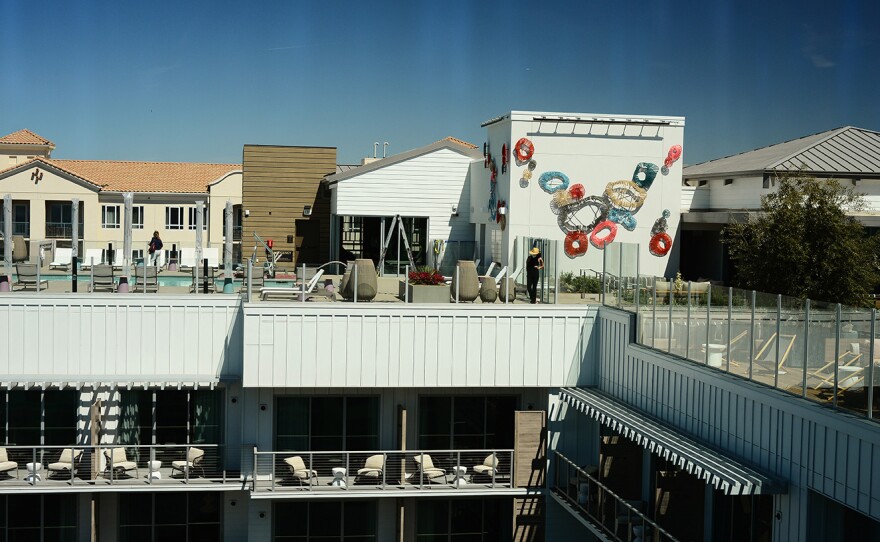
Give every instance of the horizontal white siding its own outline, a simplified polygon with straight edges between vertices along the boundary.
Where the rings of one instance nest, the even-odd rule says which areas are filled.
[[[473,227],[469,221],[470,193],[468,181],[469,164],[473,159],[448,149],[439,150],[340,181],[336,186],[333,201],[335,215],[366,216],[412,216],[429,218],[429,239],[473,240]],[[459,216],[452,216],[452,204],[458,207]]]
[[[344,308],[295,304],[252,304],[244,308],[244,387],[324,387],[337,388],[360,387],[381,388],[404,387],[549,387],[571,385],[582,381],[581,366],[591,351],[591,336],[596,309],[583,306],[564,308],[558,306],[535,308],[516,306],[509,309],[500,308],[386,305],[346,304]]]
[[[683,186],[681,190],[681,212],[686,212],[694,210],[705,210],[709,208],[709,193],[707,189],[694,187]]]
[[[241,306],[236,298],[189,296],[151,296],[111,294],[61,295],[15,293],[4,295],[0,310],[0,371],[3,381],[55,382],[72,381],[181,381],[237,378],[241,371],[241,340],[235,324]]]
[[[630,343],[630,315],[602,308],[598,320],[597,332],[603,345],[599,361],[599,389],[678,430],[789,483],[789,492],[779,497],[776,506],[782,518],[775,528],[776,540],[804,540],[807,535],[807,490],[811,489],[880,520],[880,424],[856,418],[708,368]]]

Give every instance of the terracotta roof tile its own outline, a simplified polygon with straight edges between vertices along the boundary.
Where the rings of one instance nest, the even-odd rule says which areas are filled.
[[[479,147],[470,143],[451,136],[450,136],[443,139],[442,141],[449,141],[460,145],[468,148],[475,149]]]
[[[91,182],[102,186],[102,191],[120,191],[170,193],[207,193],[208,184],[228,173],[242,168],[240,164],[222,164],[121,161],[87,160],[60,160],[52,159],[47,162],[70,172]]]
[[[46,145],[54,148],[55,144],[49,140],[42,137],[26,129],[22,129],[6,136],[0,137],[0,144],[11,144],[34,145]]]

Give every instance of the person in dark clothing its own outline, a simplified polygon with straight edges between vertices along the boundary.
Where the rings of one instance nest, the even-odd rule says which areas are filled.
[[[527,274],[527,289],[531,304],[537,303],[537,288],[539,277],[539,270],[544,269],[544,262],[539,248],[535,247],[529,251],[530,255],[527,260],[525,265]]]
[[[148,265],[155,266],[158,264],[161,251],[163,244],[158,231],[154,231],[153,237],[149,243],[148,257],[147,261]]]

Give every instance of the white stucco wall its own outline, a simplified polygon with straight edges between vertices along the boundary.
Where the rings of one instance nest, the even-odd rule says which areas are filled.
[[[575,258],[566,258],[561,249],[565,237],[550,206],[553,195],[541,190],[538,180],[543,172],[560,171],[569,177],[571,186],[576,183],[584,184],[586,195],[601,195],[610,181],[631,179],[638,162],[649,162],[661,167],[670,147],[683,142],[684,119],[680,117],[625,117],[632,120],[630,124],[611,122],[609,117],[575,114],[513,112],[503,120],[488,126],[488,141],[498,168],[497,198],[507,202],[507,227],[503,234],[503,244],[511,252],[517,237],[540,237],[558,241],[560,245],[560,271],[576,271],[583,269],[602,269],[603,251],[591,245],[586,254]],[[615,242],[637,243],[641,245],[640,259],[641,273],[663,275],[678,267],[677,252],[673,249],[666,257],[656,257],[649,253],[650,230],[665,208],[670,211],[667,233],[674,239],[678,228],[681,203],[681,159],[674,163],[667,175],[658,173],[643,205],[635,215],[638,226],[631,232],[618,225]],[[501,147],[506,144],[509,150],[522,136],[530,139],[535,146],[534,158],[538,165],[528,186],[519,186],[524,166],[517,166],[513,158],[506,174],[501,172]],[[488,173],[472,191],[473,197],[483,199],[474,203],[475,210],[486,209],[489,197]],[[593,117],[599,119],[590,122],[562,123],[531,120],[537,116]],[[639,125],[634,123],[649,121],[665,122],[672,124]],[[497,226],[492,221],[487,228],[487,238]],[[584,209],[582,222],[590,222],[592,218],[587,219],[589,209]],[[474,222],[485,220],[486,216],[475,215]]]
[[[429,240],[456,240],[469,241],[473,239],[473,226],[469,220],[470,196],[468,171],[471,158],[447,148],[441,149],[342,180],[334,186],[331,204],[333,214],[339,216],[388,216],[427,217],[429,221]],[[452,212],[453,205],[459,210],[455,217]]]

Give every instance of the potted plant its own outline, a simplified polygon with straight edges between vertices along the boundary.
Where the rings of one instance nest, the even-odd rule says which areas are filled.
[[[448,303],[450,300],[450,286],[446,284],[443,275],[436,269],[429,267],[422,267],[410,272],[408,276],[408,301],[414,303]]]

